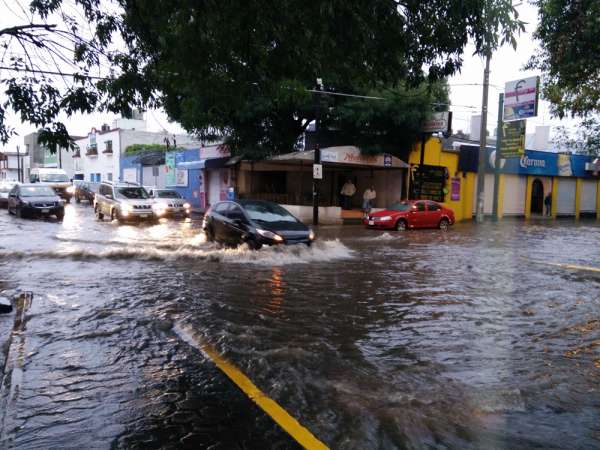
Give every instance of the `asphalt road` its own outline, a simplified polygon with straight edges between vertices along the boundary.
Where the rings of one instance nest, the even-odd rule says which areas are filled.
[[[597,222],[506,221],[500,224],[460,224],[447,231],[377,232],[356,226],[319,228],[319,241],[311,248],[224,249],[205,243],[197,222],[165,222],[155,226],[135,226],[96,221],[89,206],[69,205],[63,222],[17,219],[0,211],[0,284],[10,292],[32,291],[33,300],[22,329],[13,339],[0,394],[0,448],[192,448],[235,449],[296,448],[300,445],[240,389],[219,363],[220,358],[243,375],[316,438],[331,448],[596,448],[600,446],[600,393],[600,261],[598,247],[600,228]]]

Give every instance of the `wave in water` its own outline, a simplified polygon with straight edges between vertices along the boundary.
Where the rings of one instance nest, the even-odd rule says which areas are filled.
[[[260,251],[251,250],[245,245],[233,249],[219,248],[213,245],[205,245],[201,248],[186,245],[176,249],[168,249],[142,246],[128,247],[114,247],[98,250],[87,248],[79,248],[49,251],[33,251],[29,252],[15,251],[0,251],[0,259],[69,259],[85,261],[90,261],[108,259],[130,259],[148,261],[205,260],[227,263],[238,263],[270,266],[277,265],[304,264],[315,262],[352,258],[353,252],[338,240],[328,240],[315,242],[310,248],[303,245],[263,247]]]

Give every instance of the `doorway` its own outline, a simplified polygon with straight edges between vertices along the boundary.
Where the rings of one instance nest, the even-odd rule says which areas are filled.
[[[540,180],[536,178],[533,182],[532,186],[531,201],[531,210],[530,210],[532,214],[543,214],[544,203],[544,191],[543,184]]]

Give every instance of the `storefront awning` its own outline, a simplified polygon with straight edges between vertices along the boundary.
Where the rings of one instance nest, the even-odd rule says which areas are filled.
[[[176,167],[179,169],[216,169],[230,166],[235,164],[240,161],[238,157],[221,157],[219,158],[211,158],[194,161],[178,163]]]
[[[335,165],[352,167],[375,168],[409,168],[408,164],[396,157],[389,154],[384,153],[373,155],[368,155],[362,154],[359,148],[354,146],[340,146],[336,147],[329,147],[321,149],[321,162],[326,165]],[[312,163],[314,160],[314,150],[289,153],[272,157],[271,161],[275,162],[279,161],[284,162],[305,162]]]

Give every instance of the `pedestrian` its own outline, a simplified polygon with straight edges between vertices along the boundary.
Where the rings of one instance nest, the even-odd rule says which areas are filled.
[[[376,196],[376,192],[374,186],[371,185],[371,186],[364,191],[363,198],[363,210],[365,215],[369,214],[373,205],[373,201],[375,200]]]
[[[356,188],[352,181],[348,179],[345,184],[344,184],[340,193],[342,197],[342,208],[348,210],[346,209],[351,209],[351,200],[356,192]]]
[[[550,191],[546,196],[544,200],[544,204],[546,209],[546,216],[551,216],[552,196]]]

